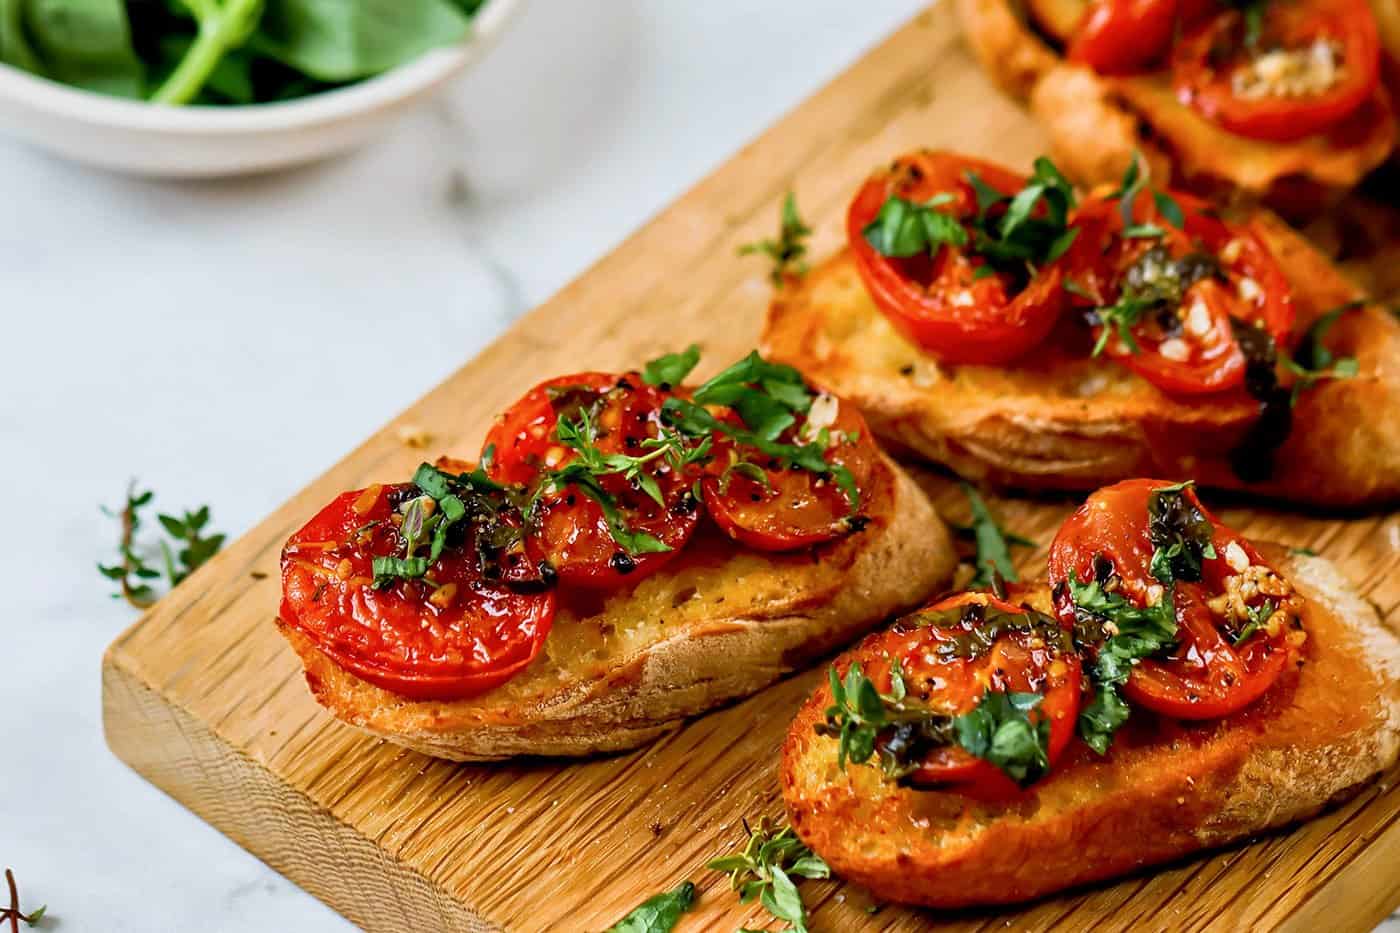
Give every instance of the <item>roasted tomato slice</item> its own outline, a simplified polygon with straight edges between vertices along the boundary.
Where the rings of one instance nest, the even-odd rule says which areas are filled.
[[[1061,528],[1050,550],[1049,574],[1058,613],[1065,624],[1073,624],[1076,614],[1068,585],[1071,574],[1081,582],[1096,580],[1138,607],[1149,606],[1166,597],[1168,589],[1152,574],[1153,555],[1171,529],[1204,529],[1213,550],[1202,557],[1198,579],[1178,578],[1172,592],[1178,629],[1176,644],[1163,655],[1139,661],[1123,688],[1128,699],[1144,708],[1181,719],[1206,719],[1229,715],[1253,703],[1276,681],[1300,643],[1301,596],[1264,561],[1248,541],[1220,523],[1201,505],[1192,487],[1180,490],[1157,525],[1157,544],[1148,503],[1154,492],[1172,487],[1168,482],[1137,478],[1094,492]]]
[[[506,412],[489,433],[485,445],[496,445],[491,475],[499,481],[523,482],[542,489],[532,511],[525,541],[526,551],[534,561],[549,564],[561,582],[577,586],[612,588],[639,580],[659,569],[682,548],[699,522],[699,508],[691,490],[700,470],[676,471],[666,456],[647,444],[661,436],[660,409],[669,393],[644,383],[636,372],[623,375],[585,373],[548,380],[532,390]],[[579,424],[585,417],[593,429],[592,445],[600,454],[650,458],[642,468],[646,482],[616,473],[599,474],[593,487],[577,482],[554,483],[549,474],[578,459],[578,451],[559,439],[560,418]],[[619,531],[631,537],[619,541]]]
[[[904,681],[907,703],[953,717],[977,708],[987,693],[1039,693],[1044,697],[1030,713],[1033,722],[1049,721],[1046,756],[1049,767],[1055,763],[1074,734],[1080,699],[1081,666],[1066,629],[1052,618],[985,593],[960,593],[909,615],[861,646],[860,657],[870,659],[865,673],[882,693],[890,695],[896,661]],[[896,726],[885,729],[876,741],[881,757],[911,758],[917,765],[902,778],[908,783],[927,787],[943,785],[979,798],[994,799],[1017,794],[1019,786],[990,761],[974,756],[957,742],[933,742],[916,727]]]
[[[1145,70],[1165,54],[1176,29],[1178,9],[1178,0],[1093,0],[1067,49],[1067,59],[1087,65],[1098,73],[1114,75],[1129,74]]]
[[[463,525],[463,537],[428,568],[425,580],[398,580],[381,589],[374,586],[373,559],[403,554],[400,507],[421,494],[413,484],[373,487],[340,495],[290,538],[282,554],[283,599],[279,616],[304,634],[334,662],[372,684],[413,699],[453,700],[481,694],[519,673],[538,655],[554,619],[555,599],[552,591],[517,592],[484,578],[471,527]]]
[[[1125,237],[1120,202],[1097,197],[1082,202],[1073,221],[1081,231],[1066,257],[1070,303],[1094,321],[1094,337],[1106,353],[1166,392],[1184,394],[1216,392],[1242,384],[1247,363],[1236,339],[1232,320],[1265,328],[1281,349],[1291,346],[1295,314],[1290,287],[1279,264],[1253,226],[1226,223],[1202,200],[1179,192],[1171,195],[1183,212],[1184,230],[1169,224],[1145,192],[1134,201],[1134,224],[1156,226],[1161,235]],[[1118,328],[1101,322],[1114,319],[1114,308],[1126,309],[1135,321],[1130,328],[1131,344],[1122,338]]]
[[[782,551],[812,546],[840,537],[861,526],[861,517],[868,509],[868,498],[879,453],[869,429],[855,406],[822,392],[813,401],[810,411],[776,440],[792,445],[819,441],[824,429],[828,443],[824,459],[849,471],[857,493],[856,508],[833,475],[782,467],[780,462],[754,448],[723,438],[717,440],[714,457],[701,484],[705,504],[714,520],[727,535],[745,545],[759,550]]]
[[[1025,178],[991,163],[942,152],[923,151],[898,158],[893,165],[870,178],[853,199],[847,214],[847,234],[860,275],[873,301],[908,338],[946,363],[993,364],[1011,361],[1042,341],[1053,326],[1063,303],[1058,266],[1054,263],[1031,278],[988,270],[987,261],[969,247],[940,246],[935,256],[923,253],[905,258],[884,256],[869,243],[864,233],[890,197],[896,196],[921,205],[942,194],[952,198],[937,209],[965,222],[977,215],[977,194],[966,176],[974,172],[987,186],[1009,196],[1024,188]]]
[[[1187,32],[1174,47],[1170,63],[1173,86],[1179,99],[1228,131],[1252,138],[1285,142],[1324,132],[1350,115],[1375,93],[1379,78],[1380,43],[1376,20],[1366,0],[1274,0],[1264,9],[1261,32],[1252,46],[1248,43],[1245,14],[1229,8]]]

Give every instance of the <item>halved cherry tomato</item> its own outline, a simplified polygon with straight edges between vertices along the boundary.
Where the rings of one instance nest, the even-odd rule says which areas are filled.
[[[1201,561],[1201,581],[1176,581],[1173,595],[1178,627],[1178,643],[1165,657],[1144,659],[1135,666],[1123,690],[1130,701],[1160,713],[1184,719],[1205,719],[1226,716],[1253,703],[1277,680],[1292,655],[1285,631],[1258,631],[1236,646],[1229,626],[1209,608],[1208,602],[1224,592],[1226,578],[1239,573],[1227,563],[1230,552],[1242,552],[1252,566],[1270,569],[1248,541],[1220,523],[1201,504],[1190,487],[1182,495],[1212,524],[1214,556]],[[1104,488],[1091,495],[1060,529],[1049,552],[1049,576],[1059,616],[1066,624],[1073,624],[1075,610],[1066,583],[1072,574],[1082,582],[1096,578],[1139,607],[1152,604],[1148,589],[1164,587],[1149,573],[1155,547],[1150,538],[1148,504],[1151,493],[1171,483],[1138,478]],[[1268,596],[1255,592],[1247,602],[1259,607]]]
[[[666,457],[658,454],[642,468],[653,481],[662,501],[653,500],[642,485],[615,473],[598,476],[598,484],[610,499],[622,524],[632,533],[650,536],[665,549],[627,549],[618,542],[602,505],[577,482],[542,493],[535,505],[524,544],[532,560],[548,562],[563,583],[596,588],[611,588],[639,580],[661,568],[679,552],[699,522],[699,506],[690,492],[699,471],[676,472]],[[533,389],[507,411],[488,434],[486,445],[496,444],[496,456],[491,468],[494,479],[535,484],[548,481],[546,473],[564,466],[576,458],[578,452],[559,441],[557,430],[561,415],[576,423],[585,412],[596,429],[595,446],[603,453],[642,457],[656,452],[645,443],[660,436],[660,410],[669,393],[644,383],[636,373],[614,376],[595,372],[551,379]]]
[[[1262,326],[1284,350],[1292,345],[1295,313],[1288,281],[1274,256],[1251,225],[1227,224],[1202,200],[1179,192],[1171,193],[1184,215],[1184,229],[1178,229],[1163,217],[1145,191],[1134,201],[1134,223],[1154,225],[1163,232],[1161,236],[1125,237],[1119,201],[1100,198],[1085,199],[1076,211],[1074,223],[1081,231],[1066,257],[1066,277],[1076,292],[1068,301],[1083,310],[1113,305],[1124,293],[1125,283],[1175,275],[1194,269],[1199,277],[1182,292],[1180,301],[1144,314],[1131,332],[1136,350],[1113,334],[1106,343],[1106,353],[1166,392],[1185,394],[1215,392],[1241,385],[1247,364],[1234,335],[1231,319]],[[1093,330],[1096,340],[1102,337],[1102,323]]]
[[[1047,717],[1051,724],[1046,757],[1053,767],[1074,734],[1080,701],[1081,664],[1069,643],[1067,631],[1048,634],[1032,626],[991,632],[985,615],[990,611],[1025,616],[1027,610],[986,593],[962,593],[935,603],[901,619],[885,632],[862,643],[858,657],[876,688],[887,695],[891,689],[893,664],[899,662],[909,702],[952,716],[966,713],[978,706],[986,692],[1032,692],[1044,695],[1031,717]],[[928,750],[919,767],[904,779],[919,786],[953,785],[953,789],[983,799],[1003,798],[1020,792],[1018,786],[990,762],[972,755],[958,744],[946,744]],[[995,636],[988,647],[970,635],[978,631]],[[898,737],[884,733],[876,743],[883,749]],[[933,613],[955,617],[931,623]],[[1058,629],[1058,623],[1041,616],[1045,624]]]
[[[1375,93],[1379,78],[1380,44],[1376,18],[1365,0],[1274,0],[1265,8],[1262,33],[1254,50],[1246,46],[1244,14],[1229,8],[1185,34],[1173,50],[1170,63],[1173,85],[1179,99],[1228,131],[1252,138],[1287,142],[1325,131],[1355,111]],[[1329,55],[1331,82],[1319,90],[1281,88],[1276,81],[1289,56]]]
[[[561,409],[574,418],[580,402],[591,402],[598,392],[617,386],[619,379],[618,375],[599,372],[584,372],[549,379],[534,387],[495,420],[486,437],[482,450],[493,449],[490,473],[493,479],[506,483],[530,483],[541,470],[558,467],[569,452],[559,442],[555,434],[555,428]]]
[[[1025,178],[993,164],[944,152],[923,151],[897,158],[893,166],[872,176],[854,197],[847,214],[847,233],[858,270],[873,301],[908,338],[946,363],[991,364],[1011,361],[1042,341],[1053,326],[1063,304],[1058,265],[1053,263],[1023,285],[1004,272],[986,274],[986,261],[970,249],[943,245],[935,256],[922,255],[903,259],[884,256],[868,243],[863,232],[892,195],[921,204],[940,194],[951,194],[954,200],[938,209],[960,219],[971,219],[977,212],[976,193],[966,177],[970,171],[993,189],[1012,196],[1026,184]]]
[[[478,695],[520,673],[538,654],[555,618],[555,597],[552,591],[518,592],[483,578],[469,527],[464,527],[469,539],[445,552],[429,569],[427,580],[400,580],[383,589],[374,587],[372,558],[402,555],[403,541],[394,519],[401,504],[420,494],[411,483],[343,493],[290,538],[282,554],[282,620],[307,635],[325,655],[360,678],[392,692],[415,699],[452,700]]]
[[[1087,65],[1098,73],[1112,75],[1129,74],[1145,70],[1166,52],[1176,28],[1178,0],[1095,0],[1089,7],[1067,49],[1067,59]]]
[[[799,444],[818,439],[809,419],[813,413],[822,412],[830,443],[825,455],[826,462],[849,469],[859,495],[859,507],[853,510],[846,494],[830,474],[819,474],[803,469],[783,469],[777,461],[762,452],[724,438],[717,439],[714,457],[701,484],[705,505],[721,529],[732,538],[749,547],[769,551],[782,551],[817,545],[850,532],[860,514],[868,510],[868,498],[879,453],[861,413],[852,405],[822,392],[816,399],[808,416],[802,416],[777,439],[782,443]],[[761,470],[761,481],[751,471]]]

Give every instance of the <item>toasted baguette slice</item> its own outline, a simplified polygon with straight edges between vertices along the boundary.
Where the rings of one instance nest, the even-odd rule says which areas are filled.
[[[1113,361],[1089,358],[1087,346],[1062,332],[1007,367],[942,366],[895,330],[870,299],[847,250],[812,269],[803,281],[780,292],[772,303],[761,343],[767,357],[795,366],[861,407],[873,430],[891,442],[970,477],[1017,488],[1087,490],[1141,474],[1191,477],[1206,485],[1313,504],[1354,507],[1400,500],[1400,322],[1379,307],[1346,314],[1327,337],[1339,355],[1356,355],[1360,367],[1356,378],[1325,383],[1304,393],[1296,406],[1292,434],[1279,453],[1273,479],[1248,485],[1235,476],[1227,459],[1258,415],[1257,404],[1242,393],[1194,398],[1167,395]],[[1300,328],[1359,293],[1321,254],[1274,216],[1260,212],[1265,234],[1293,286]]]
[[[1286,143],[1255,140],[1227,132],[1179,101],[1162,74],[1112,78],[1066,62],[1051,41],[1063,46],[1088,5],[1082,0],[1034,0],[1028,5],[1042,34],[1037,33],[1011,0],[958,0],[957,8],[971,46],[987,73],[1006,93],[1025,102],[1048,134],[1052,158],[1067,177],[1084,186],[1118,182],[1137,150],[1144,153],[1152,165],[1156,183],[1232,195],[1236,192],[1261,199],[1295,216],[1313,216],[1332,204],[1389,156],[1396,146],[1397,132],[1389,96],[1383,90],[1334,131]]]
[[[1014,902],[1133,871],[1310,817],[1393,764],[1400,749],[1400,642],[1326,560],[1291,555],[1279,546],[1264,546],[1263,554],[1308,600],[1303,664],[1280,679],[1260,701],[1233,717],[1193,724],[1163,722],[1138,711],[1103,759],[1077,741],[1049,775],[1017,801],[981,804],[954,793],[901,788],[867,765],[837,768],[837,741],[813,733],[831,699],[825,686],[800,709],[784,746],[781,779],[788,812],[798,835],[842,877],[868,887],[878,897],[908,903],[944,907]],[[1050,593],[1043,582],[1018,596],[1048,612]]]
[[[430,755],[457,760],[486,760],[518,755],[578,755],[631,748],[649,741],[680,721],[730,699],[751,694],[815,657],[827,653],[932,594],[951,579],[956,559],[949,535],[924,493],[883,455],[877,467],[872,522],[862,531],[814,551],[782,555],[740,549],[714,529],[702,528],[675,563],[628,590],[602,597],[591,605],[577,600],[562,603],[540,657],[521,674],[481,696],[457,701],[412,701],[365,682],[332,662],[299,632],[279,622],[279,627],[302,659],[312,694],[338,717],[369,732]]]

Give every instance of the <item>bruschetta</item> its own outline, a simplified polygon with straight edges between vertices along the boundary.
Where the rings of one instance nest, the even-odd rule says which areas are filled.
[[[1136,479],[1098,491],[1063,525],[1050,550],[1047,579],[1002,593],[961,593],[908,616],[836,660],[828,681],[799,711],[783,746],[781,788],[795,832],[839,875],[893,901],[941,907],[1013,902],[1116,876],[1308,818],[1393,765],[1400,747],[1400,641],[1326,560],[1244,539],[1204,510],[1190,485]]]
[[[1306,241],[1265,209],[1223,213],[1191,195],[1158,190],[1132,170],[1112,189],[1078,197],[1051,162],[1041,158],[1032,177],[950,153],[924,151],[901,157],[858,189],[847,215],[847,246],[800,278],[788,277],[770,306],[761,343],[767,355],[802,370],[861,407],[874,430],[894,445],[950,467],[961,475],[1016,488],[1086,490],[1136,475],[1181,475],[1212,486],[1324,506],[1371,506],[1400,500],[1400,320],[1386,309],[1360,301],[1361,293]]]
[[[411,482],[377,484],[340,495],[291,537],[283,551],[280,628],[300,657],[314,697],[343,721],[408,747],[451,760],[483,760],[515,755],[578,755],[634,747],[717,703],[752,693],[814,657],[834,649],[948,583],[956,562],[948,534],[920,489],[878,449],[856,406],[809,385],[797,371],[751,355],[695,389],[679,388],[699,356],[694,348],[626,374],[588,372],[549,380],[530,391],[492,426],[477,465],[446,460],[420,466]]]
[[[1365,0],[1277,0],[1235,5],[1204,0],[1034,0],[1022,5],[1006,0],[957,0],[964,29],[983,66],[1001,87],[1024,101],[1049,135],[1051,152],[1067,175],[1080,184],[1112,183],[1126,169],[1137,149],[1147,152],[1158,180],[1209,195],[1243,193],[1296,216],[1312,215],[1333,202],[1391,155],[1398,139],[1393,104],[1384,77],[1390,67],[1381,40],[1393,26],[1393,0],[1377,0],[1374,11]]]

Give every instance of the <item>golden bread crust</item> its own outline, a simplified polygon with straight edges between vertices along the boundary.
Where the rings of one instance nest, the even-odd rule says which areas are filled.
[[[1308,215],[1333,202],[1389,157],[1396,145],[1397,130],[1388,95],[1382,92],[1348,121],[1344,131],[1285,143],[1255,140],[1229,133],[1178,101],[1163,73],[1121,78],[1101,76],[1084,67],[1070,64],[1029,26],[1027,15],[1008,0],[958,0],[957,7],[968,42],[991,79],[1014,98],[1025,102],[1049,136],[1051,157],[1070,179],[1085,186],[1118,182],[1136,150],[1141,151],[1153,166],[1157,184],[1188,184],[1198,189],[1237,191]],[[1036,0],[1031,9],[1050,12],[1050,32],[1075,21],[1075,4]]]
[[[562,604],[541,655],[524,672],[481,696],[457,701],[414,701],[373,686],[334,664],[301,633],[279,621],[279,626],[305,665],[307,682],[316,698],[337,717],[368,732],[430,755],[457,760],[488,760],[517,755],[581,755],[636,747],[693,715],[726,701],[753,693],[811,659],[850,641],[900,610],[917,604],[951,579],[956,560],[950,537],[924,493],[884,456],[877,470],[881,502],[866,530],[814,552],[778,556],[737,549],[715,532],[682,567],[666,569],[592,606]]]
[[[900,788],[868,766],[836,767],[836,741],[812,732],[831,699],[825,685],[800,709],[784,746],[780,781],[790,818],[799,836],[830,864],[835,874],[869,888],[878,898],[939,907],[1012,902],[1123,874],[1307,818],[1395,763],[1400,741],[1400,642],[1328,562],[1266,545],[1263,555],[1308,598],[1303,667],[1289,672],[1257,704],[1226,720],[1194,724],[1145,722],[1150,714],[1138,713],[1103,759],[1076,742],[1050,775],[1018,801],[979,804],[953,793]],[[1048,609],[1049,595],[1042,581],[1033,601]]]
[[[1088,490],[1137,475],[1193,477],[1207,485],[1307,503],[1348,507],[1384,504],[1400,496],[1400,323],[1381,309],[1370,308],[1345,316],[1328,337],[1337,354],[1358,357],[1358,377],[1323,384],[1303,394],[1294,413],[1294,429],[1278,455],[1275,477],[1263,483],[1243,483],[1232,472],[1227,457],[1257,417],[1257,405],[1242,394],[1192,398],[1168,396],[1115,362],[1088,358],[1088,347],[1071,322],[1023,359],[1004,367],[942,366],[899,333],[871,301],[847,249],[812,269],[801,283],[780,291],[770,306],[761,345],[771,358],[793,365],[861,407],[873,430],[896,446],[947,466],[963,476],[1017,488]],[[1329,308],[1358,296],[1358,291],[1319,253],[1281,221],[1261,211],[1258,218],[1295,291],[1295,302],[1302,328]]]

